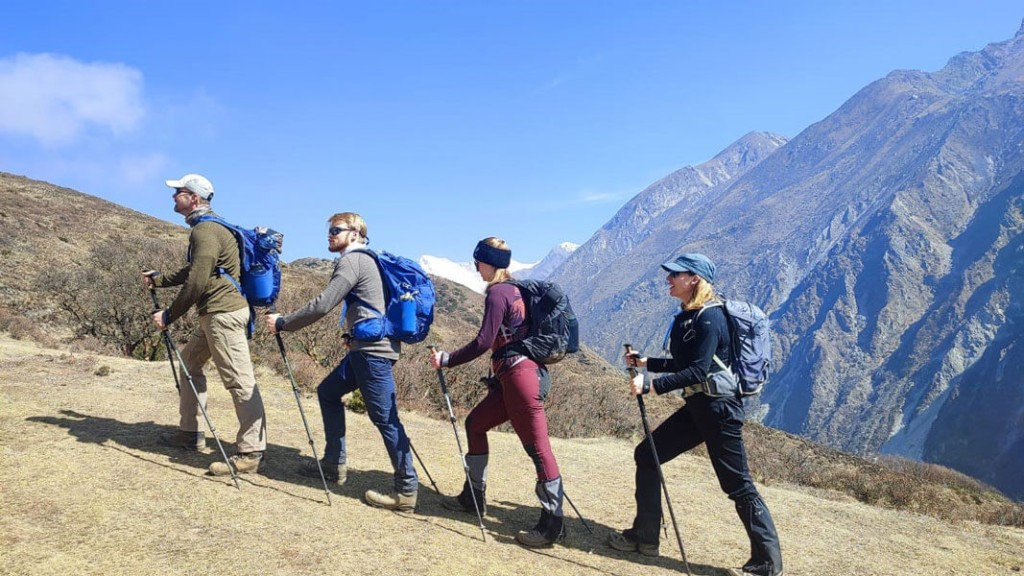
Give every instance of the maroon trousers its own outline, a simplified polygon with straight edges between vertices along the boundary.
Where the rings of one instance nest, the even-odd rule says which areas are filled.
[[[551,449],[545,412],[542,397],[538,364],[525,357],[513,366],[509,367],[496,365],[494,370],[501,385],[492,387],[484,399],[473,408],[466,420],[469,455],[489,454],[487,432],[497,426],[509,421],[535,466],[538,480],[544,482],[559,478],[560,474],[557,463]]]

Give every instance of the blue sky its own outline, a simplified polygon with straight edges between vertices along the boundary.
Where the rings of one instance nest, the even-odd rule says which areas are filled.
[[[270,225],[285,234],[285,261],[307,256],[327,257],[325,218],[337,211],[357,211],[369,221],[371,246],[414,257],[426,254],[467,261],[477,240],[493,234],[508,240],[517,261],[536,261],[560,241],[584,242],[636,193],[679,167],[704,162],[749,131],[768,131],[791,137],[831,113],[860,88],[896,69],[939,70],[951,56],[1012,37],[1020,27],[1024,8],[1018,1],[783,1],[711,2],[694,0],[548,1],[182,2],[8,0],[0,10],[0,170],[64,185],[179,224],[164,180],[194,171],[208,176],[216,188],[214,208],[239,225]]]

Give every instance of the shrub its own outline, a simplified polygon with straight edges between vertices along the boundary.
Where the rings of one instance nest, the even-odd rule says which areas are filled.
[[[169,270],[179,268],[184,261],[184,246],[148,238],[134,239],[129,242],[117,236],[93,245],[87,259],[81,266],[72,268],[45,268],[35,280],[35,290],[51,294],[56,305],[71,327],[77,337],[92,337],[128,356],[156,360],[160,346],[160,334],[155,331],[151,320],[152,306],[143,290],[140,272],[148,268]],[[187,334],[194,325],[195,317],[191,315],[176,321],[175,329]]]
[[[355,390],[348,398],[345,404],[348,409],[361,414],[366,413],[366,409],[367,409],[360,390]]]

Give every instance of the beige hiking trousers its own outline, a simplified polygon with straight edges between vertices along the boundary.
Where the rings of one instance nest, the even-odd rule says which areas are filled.
[[[196,388],[199,402],[206,406],[207,379],[203,369],[208,360],[212,360],[225,387],[231,395],[239,425],[239,430],[236,437],[237,451],[243,453],[266,450],[266,431],[264,406],[255,380],[246,333],[250,309],[244,308],[234,312],[205,314],[199,317],[199,324],[182,350],[182,360]],[[180,430],[192,432],[202,431],[206,429],[196,396],[182,373],[179,397]]]

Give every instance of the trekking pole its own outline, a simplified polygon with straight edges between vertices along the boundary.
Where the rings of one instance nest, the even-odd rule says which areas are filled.
[[[678,544],[687,574],[691,574],[686,555],[682,542],[677,522],[675,517],[665,479],[662,470],[655,443],[651,432],[644,401],[641,393],[636,396],[644,430],[658,473]],[[631,344],[624,344],[627,357],[634,354]],[[631,378],[635,377],[638,373],[635,367],[629,366],[628,371]]]
[[[168,359],[171,367],[176,389],[180,393],[180,386],[178,374],[174,364],[173,356],[168,346]],[[154,307],[154,311],[159,311],[161,308],[156,294],[155,287],[150,287],[150,293]]]
[[[178,360],[179,366],[191,388],[208,427],[229,470],[236,489],[240,490],[240,486],[235,469],[227,455],[206,409],[205,403],[200,400],[198,391],[191,376],[186,367],[179,351],[170,335],[168,327],[165,326],[162,331],[165,344],[169,351],[174,353]],[[163,311],[157,299],[154,286],[150,286],[150,291],[155,307],[155,312]],[[150,274],[151,279],[154,274]],[[175,378],[177,384],[177,375]],[[173,369],[173,361],[171,364]]]
[[[323,484],[329,507],[332,505],[331,498],[331,494],[326,481],[321,462],[315,449],[315,445],[307,419],[301,401],[301,396],[291,368],[281,334],[275,333],[276,339],[291,385],[301,418],[306,432],[310,447],[313,453]],[[276,306],[271,306],[271,312],[274,313]]]
[[[471,478],[468,463],[463,452],[456,424],[456,419],[443,373],[443,368],[438,368],[437,373],[442,393],[445,399],[450,420],[457,444],[467,483],[469,487],[474,506],[479,522],[479,527],[481,531],[482,539],[486,543],[486,535],[481,512],[475,496],[475,492]],[[436,350],[435,345],[429,345],[428,348],[432,355]]]
[[[437,494],[443,496],[443,495],[438,488],[432,477],[415,448],[410,438],[409,442],[411,450],[419,463],[424,472],[428,477],[432,486]]]
[[[564,484],[563,487],[563,495],[574,511],[581,522],[593,538],[594,533],[588,523],[585,519],[580,513],[578,509],[566,492],[564,490]]]

